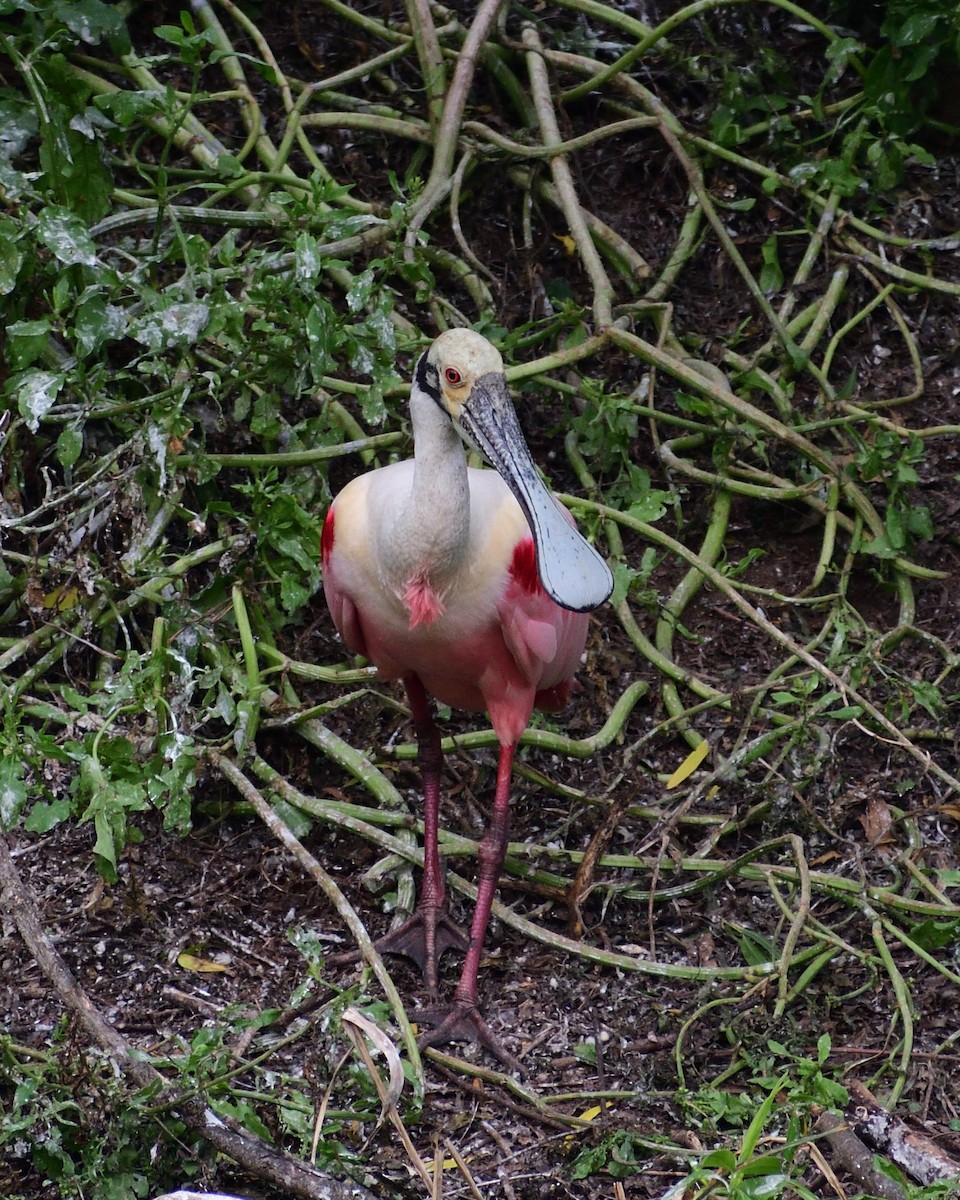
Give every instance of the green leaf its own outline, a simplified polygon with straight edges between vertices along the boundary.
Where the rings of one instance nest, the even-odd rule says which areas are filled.
[[[0,157],[8,161],[14,159],[24,151],[31,140],[38,134],[40,125],[36,110],[22,97],[10,93],[0,96]]]
[[[941,691],[936,685],[929,681],[920,679],[906,681],[913,700],[923,708],[935,720],[941,719],[944,715],[946,707],[946,701]]]
[[[751,1159],[773,1109],[774,1104],[779,1093],[787,1086],[789,1079],[788,1075],[784,1075],[772,1085],[763,1101],[759,1106],[742,1139],[740,1155],[741,1161]]]
[[[258,1115],[252,1105],[244,1100],[233,1101],[221,1096],[217,1097],[210,1096],[210,1104],[218,1114],[232,1118],[248,1131],[265,1143],[269,1145],[274,1141],[273,1134]]]
[[[802,372],[806,370],[810,357],[810,353],[799,346],[789,342],[786,349],[792,365],[797,372]]]
[[[23,825],[28,832],[39,834],[45,834],[65,820],[69,818],[71,811],[71,806],[67,797],[50,802],[38,802],[33,805],[24,820]]]
[[[717,406],[712,399],[678,390],[675,395],[675,401],[680,409],[685,413],[695,416],[702,416],[714,421]],[[745,378],[744,382],[745,386],[749,381]]]
[[[652,490],[629,506],[628,513],[631,518],[648,523],[654,523],[660,519],[666,511],[666,505],[669,499],[668,493],[660,490]]]
[[[838,37],[823,50],[826,61],[831,64],[824,78],[825,84],[829,86],[836,83],[842,76],[846,68],[855,58],[864,53],[865,49],[863,43],[851,37]]]
[[[65,427],[57,439],[57,457],[62,466],[67,467],[73,466],[78,460],[82,452],[83,446],[83,434],[75,427]]]
[[[307,312],[305,320],[305,329],[311,378],[314,384],[319,384],[323,377],[331,370],[331,351],[333,344],[333,331],[335,327],[335,317],[328,303],[317,301]]]
[[[837,720],[848,720],[857,719],[863,716],[864,710],[862,706],[858,705],[849,705],[835,709],[831,709],[823,713],[824,717]]]
[[[62,264],[69,266],[77,264],[91,266],[97,263],[96,249],[85,222],[76,213],[59,206],[48,206],[39,213],[37,228],[38,238]]]
[[[960,939],[960,920],[940,922],[928,919],[911,927],[910,934],[912,940],[926,950],[935,952],[955,943]]]
[[[751,966],[755,966],[770,962],[776,957],[773,944],[770,939],[754,930],[742,926],[727,924],[726,928],[737,943],[746,963]]]
[[[921,10],[910,14],[896,33],[891,36],[892,45],[903,47],[916,45],[930,41],[934,32],[943,19],[943,15],[937,12]]]
[[[758,1176],[769,1176],[773,1174],[780,1174],[783,1162],[778,1158],[771,1155],[763,1155],[744,1164],[738,1168],[742,1178],[754,1178]],[[769,1109],[765,1115],[769,1116]]]
[[[51,327],[50,320],[46,317],[35,320],[24,320],[7,324],[6,331],[9,342],[9,355],[11,366],[17,370],[32,366],[43,353],[47,345]]]
[[[614,579],[614,586],[610,601],[611,606],[615,608],[627,598],[632,583],[639,577],[638,572],[622,561],[612,563],[612,571]]]
[[[767,1171],[755,1177],[746,1177],[739,1180],[738,1194],[753,1200],[766,1200],[783,1192],[786,1187],[791,1184],[791,1178],[780,1170],[774,1172]],[[775,1163],[780,1166],[778,1160],[772,1159],[762,1160]]]
[[[27,795],[25,780],[25,766],[21,757],[8,751],[0,757],[0,830],[8,831],[14,828],[25,803]]]
[[[890,543],[886,533],[881,533],[872,539],[863,543],[862,548],[863,552],[877,557],[883,559],[889,559],[894,558],[900,553],[899,549],[894,548]]]
[[[908,531],[912,537],[931,540],[936,536],[930,509],[924,505],[913,505],[906,511],[906,523]]]
[[[6,295],[14,290],[23,260],[23,251],[18,239],[21,227],[8,217],[0,217],[0,295]]]
[[[230,179],[234,179],[242,177],[246,173],[246,169],[241,162],[237,158],[230,154],[225,153],[218,156],[216,162],[216,167],[219,174],[224,177]]]
[[[756,197],[746,197],[733,200],[727,200],[720,196],[714,196],[714,202],[717,207],[725,211],[738,212],[749,212],[756,206]]]
[[[106,342],[119,340],[127,334],[127,318],[125,310],[108,302],[104,294],[92,290],[78,306],[75,315],[74,331],[78,355],[84,358],[99,351]]]
[[[783,284],[783,275],[779,260],[777,235],[771,235],[764,243],[761,248],[762,266],[759,279],[760,288],[766,293],[779,291]]]
[[[183,9],[180,14],[181,26],[161,25],[154,29],[155,34],[177,48],[178,56],[186,66],[194,66],[201,62],[207,49],[215,46],[216,40],[213,31],[205,29],[197,32],[191,13]]]
[[[310,833],[313,827],[313,822],[306,813],[292,805],[281,797],[274,794],[271,798],[271,806],[289,829],[300,839],[306,838]]]
[[[84,822],[93,820],[96,836],[94,852],[100,872],[108,882],[116,882],[118,855],[131,840],[139,840],[139,835],[127,826],[128,813],[141,811],[149,806],[143,783],[122,777],[129,771],[141,772],[133,759],[132,745],[125,737],[100,740],[99,751],[105,761],[88,754],[82,758],[77,785],[79,794],[89,801],[80,819]]]
[[[37,433],[42,419],[55,403],[58,395],[65,382],[66,377],[63,372],[51,372],[34,369],[29,369],[12,378],[13,392],[17,400],[19,410],[31,432]]]
[[[888,544],[899,552],[906,546],[906,531],[903,513],[899,506],[893,503],[888,503],[884,522]]]
[[[152,308],[129,325],[129,335],[154,352],[194,345],[200,338],[210,319],[210,305],[201,301],[189,301],[175,295],[155,296]]]
[[[606,1166],[610,1152],[607,1144],[604,1142],[597,1146],[585,1148],[578,1153],[570,1168],[571,1177],[575,1180],[582,1180],[598,1173]]]
[[[573,1049],[574,1057],[579,1061],[591,1066],[596,1066],[597,1062],[597,1048],[595,1042],[580,1042],[575,1045]]]
[[[150,117],[164,113],[171,105],[172,97],[169,93],[159,89],[134,91],[123,88],[116,92],[93,96],[92,102],[96,109],[101,112],[120,127],[127,128]]]
[[[99,0],[55,0],[51,8],[52,14],[83,42],[94,46],[104,40],[124,36],[126,29],[122,11],[119,6],[106,4]]]
[[[345,297],[350,313],[357,313],[369,303],[375,286],[374,272],[369,268],[356,276]]]
[[[309,587],[305,586],[301,578],[286,572],[281,578],[280,585],[281,605],[284,611],[289,614],[294,614],[306,605],[313,593]]]
[[[700,1161],[700,1165],[705,1168],[730,1173],[737,1169],[737,1158],[732,1151],[725,1149],[719,1149],[708,1153]]]

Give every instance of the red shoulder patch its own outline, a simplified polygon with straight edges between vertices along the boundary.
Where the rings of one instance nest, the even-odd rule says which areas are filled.
[[[514,548],[510,569],[510,574],[521,589],[528,594],[533,595],[543,592],[536,564],[535,546],[532,537],[526,537],[517,543]]]
[[[322,529],[321,540],[321,548],[322,560],[325,565],[328,562],[334,546],[335,538],[334,525],[335,527],[334,507],[331,505],[326,515]]]

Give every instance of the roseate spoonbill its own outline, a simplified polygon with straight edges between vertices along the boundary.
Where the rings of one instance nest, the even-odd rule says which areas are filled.
[[[558,712],[567,700],[587,637],[588,613],[609,597],[613,579],[603,559],[577,531],[572,518],[540,481],[511,404],[501,356],[489,341],[471,330],[454,329],[441,334],[417,362],[410,398],[415,457],[354,478],[337,496],[326,517],[322,535],[323,587],[335,625],[350,650],[374,662],[382,679],[403,681],[415,724],[425,800],[423,881],[415,915],[377,944],[381,951],[406,954],[420,965],[430,995],[436,995],[438,958],[450,947],[466,951],[463,971],[451,1004],[415,1014],[433,1026],[421,1039],[421,1046],[451,1039],[476,1040],[512,1067],[516,1066],[478,1010],[477,978],[485,934],[507,844],[510,776],[515,749],[534,708]],[[488,712],[500,746],[492,819],[478,850],[478,894],[468,939],[449,916],[437,845],[442,757],[440,736],[427,694],[451,706]],[[495,471],[469,469],[460,435],[478,448]]]

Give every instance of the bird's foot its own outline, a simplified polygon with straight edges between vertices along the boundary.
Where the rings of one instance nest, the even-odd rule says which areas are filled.
[[[436,989],[437,965],[445,952],[452,949],[465,953],[469,945],[468,935],[449,915],[445,908],[433,911],[418,908],[413,915],[394,930],[377,940],[375,944],[380,953],[391,953],[404,955],[418,964],[429,988]],[[433,946],[431,954],[430,941],[431,925]]]
[[[417,1039],[420,1050],[449,1041],[465,1041],[478,1043],[493,1055],[510,1071],[517,1075],[523,1075],[523,1067],[517,1058],[509,1052],[481,1014],[476,1003],[470,1000],[456,999],[447,1005],[432,1006],[412,1013],[414,1020],[432,1026]]]
[[[451,949],[466,953],[469,943],[468,935],[449,915],[445,908],[429,909],[420,907],[398,927],[375,941],[374,946],[380,954],[400,954],[413,960],[420,968],[428,989],[435,992],[437,985],[437,966],[443,954]],[[360,958],[359,950],[331,957],[327,960],[335,966],[356,962]],[[432,939],[432,954],[430,945]]]

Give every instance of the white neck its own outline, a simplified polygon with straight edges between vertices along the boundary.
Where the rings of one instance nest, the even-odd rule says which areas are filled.
[[[401,588],[415,577],[427,581],[441,594],[454,571],[460,566],[468,546],[470,521],[469,487],[464,446],[451,420],[432,399],[414,384],[411,393],[410,408],[414,439],[414,465],[410,490],[399,498],[393,517],[381,532],[381,560],[392,584]]]

